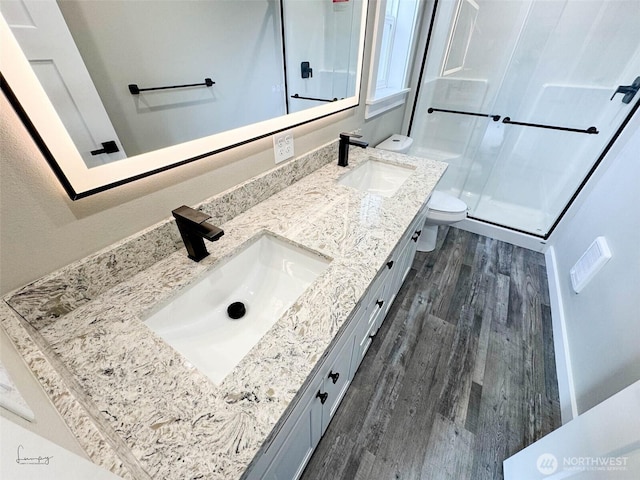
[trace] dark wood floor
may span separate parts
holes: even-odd
[[[409,276],[357,373],[349,390],[304,473],[302,479],[410,480],[414,479],[493,480],[503,478],[501,461],[561,425],[546,273],[543,255],[450,227],[439,240],[439,247],[432,253],[418,253]]]

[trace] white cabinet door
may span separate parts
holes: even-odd
[[[323,406],[317,395],[323,387],[323,381],[321,380],[312,384],[312,392],[317,392],[310,397],[301,409],[292,413],[293,426],[285,424],[281,433],[287,432],[286,437],[264,475],[249,477],[271,480],[297,480],[303,472],[305,467],[320,439],[322,434],[322,422]],[[293,417],[297,413],[297,418]]]
[[[329,423],[336,411],[350,384],[351,374],[351,362],[354,346],[355,335],[351,334],[340,350],[334,361],[329,369],[325,369],[325,376],[323,393],[327,394],[327,399],[323,406],[323,417],[322,421],[323,425],[322,431],[323,435]]]
[[[392,288],[394,292],[394,299],[405,280],[408,273],[411,268],[417,248],[417,241],[419,234],[415,231],[402,246],[402,249],[397,256],[397,260],[394,265],[394,274],[392,284]]]
[[[423,227],[426,217],[426,206],[421,211],[416,217],[407,233],[406,241],[402,246],[402,251],[399,257],[399,261],[398,270],[394,279],[394,288],[398,291],[404,282],[411,267],[416,254],[419,239],[422,234]]]
[[[411,267],[416,253],[418,240],[421,234],[426,216],[426,207],[422,208],[397,246],[387,264],[387,266],[391,265],[389,274],[391,278],[387,281],[389,286],[387,292],[388,302],[385,311],[385,316],[404,282]]]

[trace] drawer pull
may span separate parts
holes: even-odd
[[[330,378],[332,380],[333,384],[336,384],[339,378],[339,373],[337,372],[333,373],[335,372],[330,371],[329,375],[328,373],[328,378]]]
[[[416,233],[419,237],[421,234],[422,230],[417,230],[419,231],[415,231],[415,235]]]
[[[414,235],[411,239],[412,241],[417,242],[418,239],[420,235],[416,232],[416,234],[414,234]]]
[[[315,398],[319,398],[322,404],[324,405],[328,397],[328,393],[321,393],[319,390]]]
[[[394,261],[391,261],[387,262],[386,266],[390,269],[393,267]]]
[[[384,300],[379,300],[377,301],[376,302],[376,306],[377,304],[379,308],[382,308],[384,304]]]

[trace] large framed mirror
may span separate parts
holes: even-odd
[[[190,162],[358,105],[363,56],[367,0],[0,0],[0,34],[2,87],[72,199],[78,199]]]

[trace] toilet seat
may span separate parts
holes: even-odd
[[[428,202],[428,209],[435,212],[453,214],[467,213],[467,205],[460,199],[448,194],[434,190]]]
[[[460,212],[445,212],[434,210],[428,210],[427,214],[426,223],[433,225],[450,224],[458,222],[464,220],[466,217],[466,211]]]

